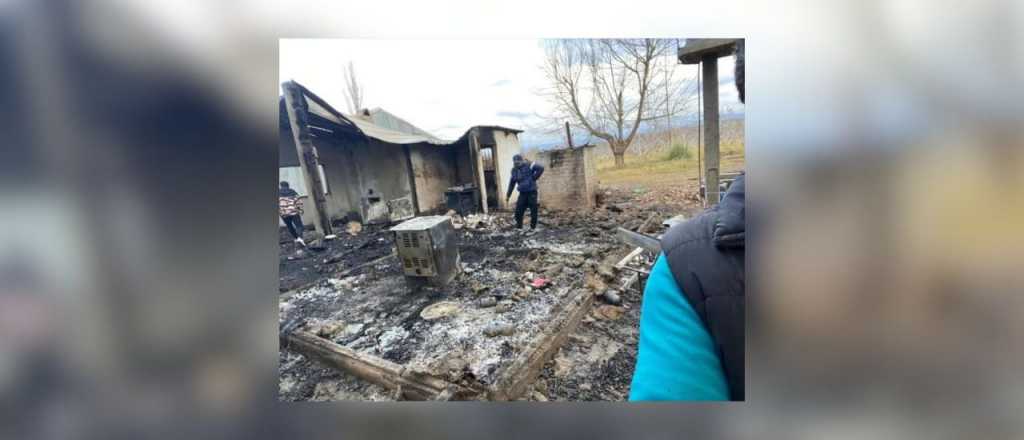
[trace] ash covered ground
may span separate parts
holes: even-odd
[[[344,346],[459,383],[486,385],[544,329],[554,310],[579,288],[598,293],[617,286],[630,272],[608,274],[607,269],[632,249],[614,239],[616,226],[634,230],[646,225],[651,233],[660,232],[661,221],[679,213],[691,214],[698,209],[692,201],[667,198],[655,203],[638,203],[647,194],[626,190],[605,191],[599,207],[586,211],[542,212],[542,230],[530,235],[512,231],[509,212],[457,219],[462,272],[448,288],[410,292],[403,279],[388,231],[384,228],[367,226],[354,236],[343,232],[317,250],[300,249],[283,234],[280,241],[281,321],[301,319],[306,329]],[[611,305],[598,298],[579,325],[545,367],[523,399],[571,401],[586,400],[626,400],[635,362],[641,290],[621,291],[622,305]],[[329,400],[391,400],[390,391],[282,349],[279,355],[279,398],[286,401]],[[424,308],[441,302],[449,303],[455,312],[434,321],[421,318]],[[513,328],[511,333],[488,337],[484,330],[502,322]],[[542,289],[528,288],[527,282],[538,277],[549,279],[552,285]],[[639,257],[649,264],[650,254]]]

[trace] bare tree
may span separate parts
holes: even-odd
[[[554,40],[547,44],[544,70],[550,86],[544,92],[552,102],[555,113],[550,119],[559,121],[569,119],[592,135],[608,142],[618,168],[625,164],[624,155],[634,140],[642,124],[661,118],[669,118],[688,108],[695,88],[691,81],[679,79],[673,73],[672,64],[674,44],[672,40],[646,39],[600,39],[596,40]]]
[[[344,77],[346,89],[346,95],[349,112],[352,114],[358,114],[363,108],[364,103],[363,98],[364,89],[357,79],[353,63],[350,60],[344,73]]]

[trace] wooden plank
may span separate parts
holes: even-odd
[[[524,350],[520,356],[501,373],[488,394],[491,399],[502,401],[515,400],[524,394],[537,378],[546,362],[550,360],[569,336],[575,330],[582,319],[591,308],[595,297],[588,289],[578,289],[573,295],[563,306],[552,320],[553,324],[540,336],[534,339]]]
[[[615,266],[617,269],[621,269],[627,266],[629,262],[646,250],[642,247],[637,247],[634,249],[617,263]]]
[[[480,391],[467,388],[421,372],[413,371],[390,361],[361,353],[303,330],[297,330],[287,335],[287,349],[294,352],[367,381],[396,391],[396,397],[413,400],[424,400],[464,398],[479,394]]]
[[[488,214],[487,197],[488,195],[485,180],[485,174],[482,159],[480,152],[478,134],[475,128],[473,132],[470,136],[469,140],[471,151],[471,160],[474,165],[474,171],[477,181],[481,209],[484,214]]]

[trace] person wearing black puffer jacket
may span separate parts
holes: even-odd
[[[518,186],[519,196],[516,204],[515,213],[516,229],[522,229],[524,213],[528,207],[531,213],[531,221],[530,226],[531,230],[535,230],[537,225],[539,204],[538,202],[537,181],[544,172],[544,168],[541,164],[532,163],[518,154],[513,156],[513,168],[507,191],[506,200],[510,199],[514,188]]]
[[[741,174],[727,190],[720,204],[683,223],[673,226],[661,239],[662,251],[651,270],[644,291],[641,308],[638,353],[630,390],[630,401],[669,400],[745,400],[745,174]],[[741,39],[737,44],[735,77],[740,99],[744,103],[744,45]]]

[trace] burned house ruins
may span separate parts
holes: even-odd
[[[560,214],[542,217],[543,230],[528,236],[513,231],[510,210],[516,199],[505,200],[514,155],[520,153],[519,130],[495,126],[475,126],[454,141],[443,141],[382,110],[345,116],[301,85],[289,81],[280,102],[280,175],[309,198],[303,220],[323,235],[316,248],[304,248],[288,240],[281,241],[280,330],[280,398],[287,400],[518,400],[623,400],[636,352],[640,291],[655,253],[618,239],[616,228],[656,233],[664,216],[631,208],[628,203],[605,206],[598,205],[594,148],[588,145],[539,152],[536,160],[548,169],[539,183],[542,210]],[[334,224],[348,221],[348,231],[332,230]]]
[[[521,130],[497,126],[474,126],[453,142],[441,140],[391,115],[344,115],[297,82],[284,83],[285,95],[279,101],[280,138],[279,149],[281,177],[301,194],[311,195],[303,220],[320,228],[330,228],[331,221],[356,220],[366,224],[394,222],[423,214],[446,212],[446,192],[469,192],[475,207],[485,214],[492,209],[505,209],[509,207],[503,196],[512,168],[512,156],[521,152],[518,136]],[[378,125],[375,120],[390,126]]]

